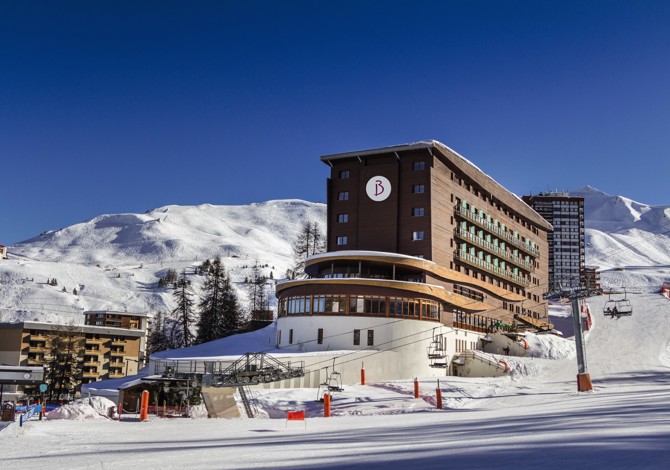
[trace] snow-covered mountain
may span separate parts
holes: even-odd
[[[600,267],[604,284],[609,287],[626,287],[646,289],[656,289],[662,280],[670,277],[670,206],[652,206],[634,201],[626,197],[609,195],[590,186],[573,191],[569,194],[585,197],[586,253],[586,263]]]
[[[171,268],[192,273],[195,265],[219,255],[239,288],[240,298],[244,301],[242,282],[257,260],[265,275],[281,278],[292,263],[291,245],[304,221],[317,221],[325,229],[326,205],[296,200],[276,200],[262,203],[239,206],[166,206],[140,214],[105,215],[55,231],[50,231],[10,247],[10,259],[0,261],[0,321],[33,320],[82,322],[82,310],[108,309],[147,312],[169,311],[174,307],[170,289],[157,289],[157,281]],[[627,287],[647,291],[656,289],[664,279],[670,278],[670,206],[649,206],[621,196],[613,196],[588,186],[570,193],[585,197],[587,264],[601,266],[604,286],[609,287]],[[192,275],[196,292],[202,279]],[[47,285],[48,279],[57,279],[58,286]]]
[[[201,205],[197,206],[166,206],[140,214],[101,215],[93,219],[58,230],[49,232],[9,247],[10,259],[0,261],[0,321],[28,320],[61,321],[83,321],[82,311],[100,309],[154,312],[171,310],[173,306],[170,289],[157,289],[157,282],[170,268],[192,272],[192,268],[204,260],[220,255],[226,268],[238,285],[250,274],[251,267],[257,261],[266,276],[282,277],[292,263],[292,243],[305,221],[318,222],[325,231],[326,205],[298,200],[276,200],[262,203],[238,206]],[[48,279],[57,279],[58,286],[47,285]],[[196,290],[202,280],[192,276]]]

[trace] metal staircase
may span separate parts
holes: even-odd
[[[257,407],[251,398],[251,389],[247,386],[239,386],[238,391],[246,413],[248,418],[255,418],[258,413]]]

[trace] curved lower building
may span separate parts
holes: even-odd
[[[531,208],[470,162],[439,142],[429,141],[405,145],[323,156],[322,160],[332,168],[328,184],[328,252],[307,259],[304,278],[280,283],[277,287],[278,300],[277,346],[303,351],[354,350],[384,350],[397,352],[400,362],[452,369],[448,356],[467,350],[478,349],[480,339],[486,332],[515,323],[538,327],[546,326],[547,308],[542,296],[547,286],[547,232],[553,228]],[[449,353],[444,361],[428,361],[426,351],[438,345]]]

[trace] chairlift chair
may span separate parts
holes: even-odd
[[[619,318],[623,316],[631,316],[633,311],[632,306],[630,302],[627,298],[626,292],[624,288],[624,297],[621,299],[612,299],[610,293],[603,309],[604,316],[608,316],[612,318]]]
[[[447,368],[448,366],[447,362],[443,360],[446,356],[446,352],[444,348],[443,341],[443,334],[437,334],[439,335],[434,335],[432,340],[427,349],[427,355],[430,362],[430,367],[437,368]]]

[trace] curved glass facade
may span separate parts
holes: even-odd
[[[399,317],[439,321],[441,307],[440,303],[430,299],[381,296],[353,295],[346,295],[313,295],[291,296],[281,299],[279,303],[279,316],[332,314],[347,315],[391,317]]]

